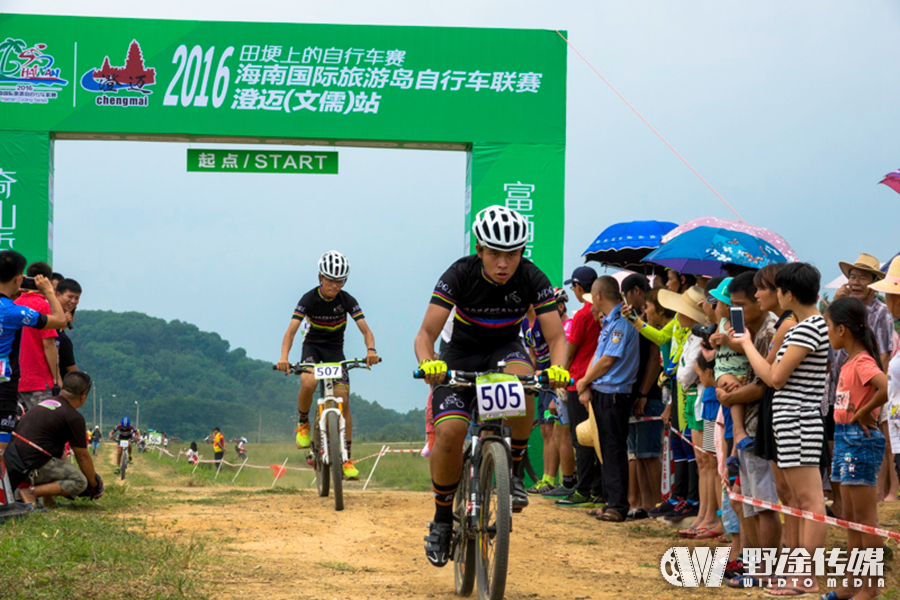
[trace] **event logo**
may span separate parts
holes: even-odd
[[[722,583],[726,566],[730,552],[730,547],[715,547],[715,553],[711,554],[711,549],[707,547],[698,547],[692,550],[686,547],[677,547],[668,549],[662,557],[660,568],[664,579],[671,584],[680,587],[699,587],[700,579],[708,587],[720,587]]]
[[[108,54],[104,59],[102,67],[89,69],[81,78],[81,85],[85,90],[99,94],[95,101],[98,106],[148,106],[148,96],[153,93],[148,87],[156,84],[156,73],[155,68],[146,68],[144,62],[140,45],[137,40],[133,40],[129,46],[123,66],[112,66]]]
[[[45,52],[48,44],[42,43],[30,45],[21,39],[8,37],[0,43],[0,102],[39,104],[46,104],[52,99],[56,99],[59,93],[69,82],[61,78],[61,68],[54,67],[55,57]]]

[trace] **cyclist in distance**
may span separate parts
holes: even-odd
[[[290,370],[289,355],[295,336],[304,318],[308,321],[309,329],[304,339],[301,352],[301,362],[308,363],[339,362],[345,360],[344,349],[344,335],[348,315],[354,320],[363,336],[367,348],[366,363],[369,368],[379,361],[375,346],[374,336],[367,324],[357,300],[343,289],[349,273],[349,262],[344,255],[336,251],[328,251],[319,260],[319,286],[306,293],[298,303],[283,339],[280,359],[276,369],[286,373]],[[301,388],[298,399],[299,418],[296,430],[296,443],[299,448],[308,448],[310,444],[310,433],[309,412],[317,382],[313,374],[305,373],[301,375]],[[334,383],[335,394],[343,400],[343,412],[346,422],[346,447],[348,460],[343,466],[344,478],[356,479],[360,474],[351,461],[352,420],[349,403],[349,375],[344,371],[342,377]]]
[[[491,206],[478,213],[473,224],[477,254],[463,257],[452,264],[438,280],[415,341],[415,353],[426,382],[434,386],[432,399],[436,441],[429,457],[435,504],[435,515],[426,538],[426,556],[433,565],[440,567],[448,562],[452,532],[452,508],[461,473],[464,445],[475,390],[453,390],[435,385],[444,382],[448,369],[480,372],[496,370],[498,361],[506,361],[505,373],[530,376],[535,371],[519,337],[519,329],[529,307],[533,306],[550,351],[550,367],[544,371],[553,387],[568,385],[569,375],[562,366],[567,360],[567,345],[557,310],[554,288],[545,274],[530,260],[522,257],[528,237],[528,224],[520,214],[503,206]],[[508,419],[511,430],[512,485],[511,490],[513,509],[520,512],[529,502],[522,478],[525,454],[534,416],[534,397],[528,396],[526,416]],[[456,311],[452,337],[438,360],[434,360],[434,345],[454,307]]]
[[[117,442],[124,440],[130,441],[128,448],[128,462],[132,463],[132,449],[138,432],[126,415],[115,428],[110,432],[109,437]],[[119,474],[119,467],[122,457],[122,447],[117,445],[116,465],[115,473]]]

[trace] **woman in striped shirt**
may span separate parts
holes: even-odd
[[[819,468],[819,460],[824,442],[824,428],[820,406],[825,383],[829,343],[827,324],[816,307],[821,273],[808,263],[794,263],[785,266],[776,275],[777,296],[782,310],[791,310],[799,322],[788,331],[773,365],[758,352],[747,334],[737,339],[749,359],[752,368],[766,384],[774,388],[773,419],[778,467],[784,471],[797,508],[819,514],[825,513]],[[825,544],[826,528],[824,523],[805,520],[800,523],[799,542],[811,556]],[[811,572],[787,578],[787,586],[768,590],[770,595],[791,596],[818,591],[818,585]]]

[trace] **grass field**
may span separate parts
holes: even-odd
[[[150,535],[146,533],[146,524],[139,516],[145,508],[162,502],[158,495],[128,486],[109,486],[99,501],[60,502],[60,507],[44,514],[34,514],[22,519],[11,519],[0,528],[0,553],[3,557],[0,598],[26,598],[30,600],[139,597],[144,598],[206,598],[199,573],[210,559],[205,540]]]

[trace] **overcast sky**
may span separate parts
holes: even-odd
[[[644,116],[753,224],[777,229],[803,258],[820,266],[825,282],[839,274],[837,263],[869,251],[885,261],[899,250],[896,231],[900,196],[876,182],[900,165],[900,139],[897,122],[900,4],[893,1],[623,2],[379,2],[304,3],[262,0],[254,3],[3,0],[3,12],[186,19],[567,29],[571,40]],[[354,391],[399,411],[422,405],[426,388],[409,377],[415,363],[411,345],[436,277],[461,253],[465,164],[464,153],[340,148],[339,176],[186,174],[185,145],[165,143],[57,142],[55,160],[55,268],[85,286],[82,308],[140,311],[169,320],[178,318],[215,332],[255,358],[277,361],[281,338],[297,299],[315,284],[317,256],[335,248],[349,255],[352,269],[347,289],[360,300],[386,362],[372,372],[354,375]],[[706,215],[730,217],[731,213],[571,51],[568,66],[565,271],[581,264],[580,254],[603,228],[615,222],[648,218],[680,222]],[[348,334],[347,356],[364,354],[362,338],[356,330]]]

